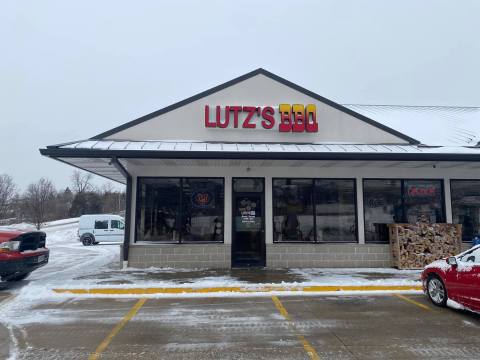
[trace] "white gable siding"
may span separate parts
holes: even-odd
[[[407,141],[319,101],[261,74],[253,77],[186,105],[154,118],[106,137],[106,139],[125,140],[183,140],[204,141],[280,143],[314,143],[318,142],[329,143],[337,143],[376,144],[380,143],[399,144],[406,144]],[[216,105],[225,106],[231,105],[254,106],[277,106],[282,103],[295,104],[315,104],[317,108],[317,121],[319,125],[318,133],[279,133],[277,127],[271,130],[257,129],[219,129],[205,128],[204,117],[204,105],[210,105],[213,109]]]

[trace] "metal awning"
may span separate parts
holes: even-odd
[[[128,167],[127,162],[136,159],[166,159],[177,166],[179,161],[188,164],[187,160],[203,161],[207,160],[230,161],[234,167],[234,160],[257,161],[270,161],[271,164],[284,162],[284,166],[294,166],[298,163],[325,161],[334,162],[342,161],[342,163],[354,161],[383,162],[451,162],[480,162],[480,148],[463,146],[433,147],[418,145],[372,144],[325,144],[255,143],[238,143],[179,141],[125,141],[103,140],[87,140],[51,146],[40,150],[41,154],[121,183],[125,183],[125,178],[119,168],[117,161],[124,167]]]
[[[385,158],[392,156],[413,155],[408,157],[414,161],[416,156],[429,155],[476,157],[480,155],[480,147],[470,146],[432,146],[385,144],[340,144],[336,143],[322,144],[313,143],[307,144],[275,143],[234,143],[179,141],[128,141],[98,140],[88,140],[52,146],[40,150],[43,156],[57,156],[84,155],[94,157],[109,154],[118,157],[153,157],[164,158],[175,156],[215,158],[216,155],[223,159],[232,156],[239,159],[243,156],[250,158],[270,158],[270,156],[280,159],[284,156],[288,158],[292,156],[316,158],[322,158],[326,156],[333,158],[337,157],[347,159],[351,156],[353,158],[372,155]]]

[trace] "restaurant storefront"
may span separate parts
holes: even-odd
[[[388,223],[414,223],[421,219],[434,223],[459,223],[463,225],[463,240],[467,241],[480,231],[480,151],[475,136],[454,133],[455,143],[441,132],[436,140],[434,123],[449,116],[464,116],[440,108],[427,114],[420,108],[390,109],[368,106],[342,106],[264,70],[260,69],[87,140],[51,146],[41,150],[42,154],[127,185],[126,235],[122,251],[124,266],[141,267],[160,266],[181,268],[282,267],[390,267]],[[424,127],[433,126],[426,136],[418,138],[415,126]],[[408,121],[414,121],[411,132],[406,132]],[[388,125],[401,124],[400,131]]]

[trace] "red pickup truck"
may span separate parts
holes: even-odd
[[[0,230],[0,279],[6,281],[18,281],[24,279],[34,270],[48,263],[49,255],[49,250],[45,247],[46,241],[46,235],[44,232],[34,231]]]

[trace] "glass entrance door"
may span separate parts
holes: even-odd
[[[232,240],[232,267],[246,267],[265,266],[265,233],[264,210],[264,178],[234,178],[233,182],[232,203],[233,207],[232,211],[233,219],[232,223],[233,227]]]

